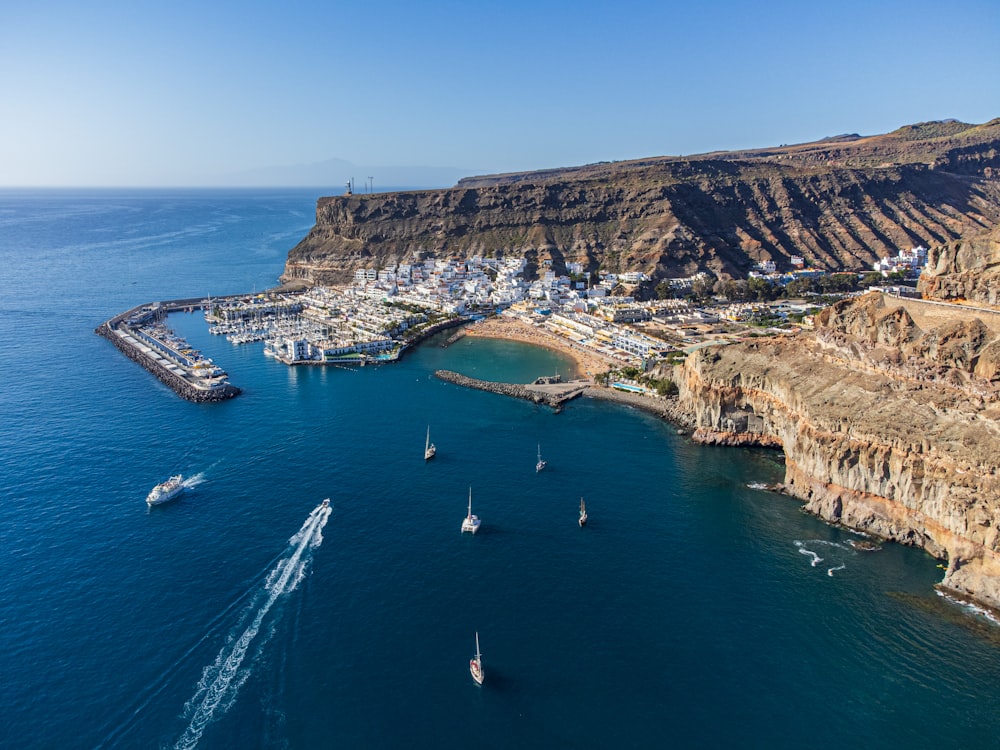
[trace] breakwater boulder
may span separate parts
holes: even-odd
[[[456,372],[445,370],[438,370],[433,374],[440,379],[461,386],[517,398],[538,402],[542,400],[522,385],[480,380],[462,375]]]

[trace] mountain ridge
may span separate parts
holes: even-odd
[[[453,188],[320,198],[315,227],[290,251],[282,279],[319,283],[346,283],[355,270],[448,255],[520,255],[527,259],[529,276],[546,267],[563,273],[568,262],[581,263],[586,271],[643,271],[653,278],[688,276],[705,270],[720,278],[745,276],[759,261],[774,261],[779,269],[790,269],[795,256],[824,271],[863,270],[880,258],[917,245],[944,244],[1000,225],[1000,120],[977,125],[948,120],[914,124],[877,136],[843,136],[805,144],[681,157],[666,156],[462,179]]]

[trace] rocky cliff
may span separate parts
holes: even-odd
[[[282,280],[337,284],[349,280],[355,269],[432,257],[513,254],[529,259],[529,274],[549,266],[562,273],[568,261],[581,262],[587,271],[642,270],[655,278],[685,276],[705,269],[718,276],[742,276],[760,260],[773,260],[781,268],[789,268],[792,255],[827,270],[867,268],[875,259],[918,244],[938,245],[1000,225],[1000,122],[1000,118],[980,126],[953,122],[923,124],[872,137],[844,136],[810,144],[690,157],[663,157],[519,174],[471,178],[452,189],[320,198],[314,228],[289,254]]]
[[[931,248],[928,255],[928,263],[921,276],[919,288],[925,298],[943,300],[957,300],[1000,307],[1000,227],[988,233]]]
[[[785,490],[804,501],[808,510],[828,520],[884,538],[918,546],[949,561],[944,586],[1000,609],[1000,314],[976,317],[964,311],[912,300],[904,301],[873,294],[836,304],[821,315],[814,333],[757,340],[699,351],[674,373],[680,388],[680,406],[697,426],[696,439],[706,443],[767,445],[782,448],[786,461]]]

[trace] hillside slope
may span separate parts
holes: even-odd
[[[744,275],[759,260],[771,260],[786,269],[794,255],[824,270],[863,269],[880,257],[917,245],[938,245],[1000,226],[1000,118],[985,124],[926,123],[867,138],[849,136],[778,148],[687,157],[664,157],[537,172],[469,178],[451,189],[320,198],[315,227],[289,254],[283,279],[335,284],[349,280],[355,269],[448,255],[521,255],[529,260],[529,274],[549,265],[561,273],[569,261],[581,262],[588,271],[642,270],[655,278],[686,276],[705,269],[720,277]]]

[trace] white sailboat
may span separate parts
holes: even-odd
[[[472,492],[470,487],[469,493],[468,516],[463,520],[461,530],[463,533],[467,531],[475,535],[481,523],[481,520],[471,512],[471,498]]]
[[[425,460],[429,460],[435,456],[436,452],[436,446],[430,442],[429,433],[429,427],[428,425],[425,446],[425,450],[424,454]]]
[[[476,651],[475,655],[470,661],[470,672],[476,683],[481,685],[484,680],[484,674],[480,649],[478,638],[478,630],[476,633]]]
[[[586,525],[588,518],[584,500],[581,496],[580,506],[579,525],[582,527]]]
[[[546,466],[546,462],[542,459],[540,451],[540,443],[538,446],[538,451],[536,467],[536,473],[542,471]]]

